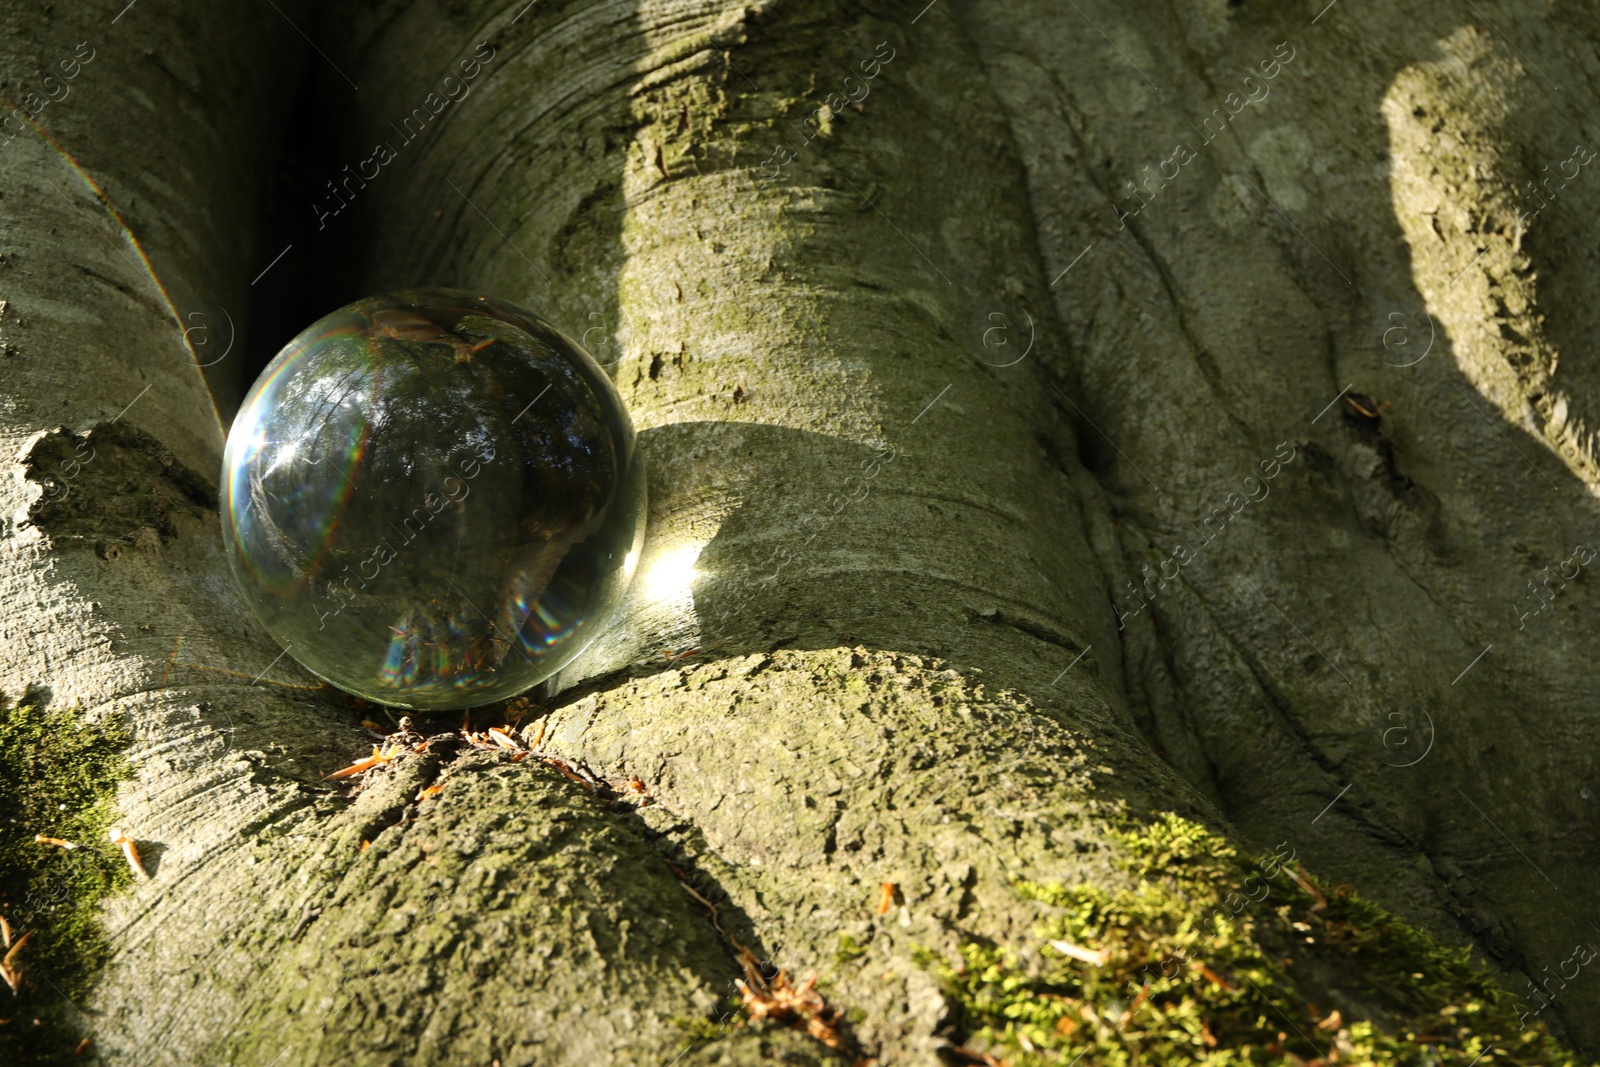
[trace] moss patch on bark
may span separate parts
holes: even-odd
[[[109,952],[99,913],[101,899],[131,882],[132,872],[119,847],[110,843],[116,784],[131,771],[124,753],[127,741],[119,727],[90,725],[77,711],[23,705],[0,709],[0,911],[11,928],[8,943],[15,951],[9,967],[18,987],[0,992],[0,1060],[9,1064],[51,1064],[71,1061],[87,1027],[76,1006],[83,1002],[91,979]],[[76,845],[72,847],[36,840],[40,835]]]
[[[918,961],[937,975],[960,1010],[956,1036],[970,1046],[971,1062],[1035,1065],[1085,1062],[1114,1067],[1133,1064],[1352,1064],[1465,1067],[1476,1062],[1575,1066],[1582,1061],[1556,1043],[1542,1023],[1524,1019],[1490,973],[1463,950],[1449,949],[1344,887],[1322,888],[1279,849],[1250,866],[1231,846],[1199,825],[1168,813],[1147,826],[1114,832],[1117,867],[1132,877],[1125,887],[1019,882],[1013,888],[1049,911],[1036,927],[1037,943],[1018,949],[979,940],[962,944],[958,963],[922,951]]]

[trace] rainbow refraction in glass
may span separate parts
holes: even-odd
[[[455,709],[512,697],[553,676],[606,626],[627,586],[644,534],[645,484],[630,417],[605,372],[579,345],[531,313],[496,299],[457,290],[427,289],[370,297],[326,315],[289,342],[254,384],[228,434],[222,479],[224,541],[231,568],[253,612],[287,654],[330,684],[375,702],[419,710]]]

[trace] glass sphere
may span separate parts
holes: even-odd
[[[578,344],[526,310],[486,296],[450,289],[426,289],[366,298],[321,318],[287,345],[254,384],[228,434],[222,478],[224,544],[231,568],[253,612],[288,655],[333,686],[377,702],[421,711],[460,708],[512,697],[553,676],[603,629],[623,596],[644,536],[645,483],[630,418],[606,373]]]

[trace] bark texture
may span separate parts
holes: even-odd
[[[1050,276],[1091,248],[1054,290],[1080,410],[1095,425],[1086,448],[1116,530],[1105,557],[1113,595],[1129,614],[1122,636],[1129,709],[1158,750],[1248,835],[1292,839],[1316,867],[1363,886],[1436,930],[1454,924],[1502,963],[1536,981],[1595,929],[1586,887],[1594,858],[1594,659],[1585,651],[1590,590],[1579,546],[1596,544],[1591,360],[1582,347],[1591,308],[1575,287],[1596,244],[1594,175],[1579,162],[1600,135],[1593,124],[1596,24],[1582,5],[1445,9],[1403,3],[1380,10],[1269,5],[1176,4],[1151,17],[1105,8],[1086,14],[1048,4],[1004,3],[969,21],[1016,131]],[[1582,1044],[1600,1041],[1593,979],[1551,1008]],[[1297,450],[1264,499],[1244,481],[1282,440]],[[1271,79],[1262,72],[1284,44],[1294,54]],[[1161,170],[1180,144],[1192,148],[1193,161]],[[1190,565],[1169,565],[1180,544],[1194,552]]]
[[[8,77],[91,34],[105,41],[51,131],[106,188],[105,201],[36,133],[0,146],[3,431],[15,455],[0,549],[5,689],[124,718],[138,737],[124,823],[148,848],[152,877],[106,908],[115,954],[82,1018],[106,1061],[150,1063],[733,1063],[833,1055],[798,1032],[745,1029],[685,1048],[682,1019],[718,1016],[738,974],[731,942],[794,975],[819,974],[854,1043],[885,1061],[931,1062],[952,1009],[912,949],[1023,938],[1040,909],[1010,891],[1012,880],[1117,882],[1104,831],[1116,817],[1176,810],[1261,848],[1286,839],[1315,867],[1528,978],[1589,934],[1582,873],[1596,860],[1581,576],[1533,616],[1524,583],[1588,538],[1594,468],[1585,359],[1582,271],[1596,247],[1586,170],[1530,219],[1524,185],[1572,154],[1596,97],[1593,17],[1559,5],[1535,14],[1276,5],[1177,0],[1152,12],[1010,0],[989,4],[399,1],[223,14],[199,4],[51,14],[6,38]],[[385,143],[394,159],[352,186],[318,253],[343,255],[354,292],[429,283],[482,289],[539,311],[608,364],[632,411],[650,472],[650,537],[624,621],[570,669],[523,738],[627,794],[636,777],[652,799],[608,802],[546,763],[457,750],[401,756],[352,786],[319,778],[365,752],[360,710],[302,674],[254,626],[226,576],[211,485],[222,440],[204,375],[228,412],[239,384],[184,345],[185,305],[226,307],[277,247],[240,254],[255,179],[302,58],[322,81],[352,166]],[[1582,1045],[1600,1044],[1583,976],[1545,1018]],[[176,315],[107,211],[119,208],[179,301]],[[472,63],[471,93],[439,107],[444,79]],[[120,109],[137,106],[150,125],[138,141]]]

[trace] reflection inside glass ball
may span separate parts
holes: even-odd
[[[227,437],[222,486],[224,542],[232,570],[256,616],[290,656],[331,684],[367,699],[416,710],[460,708],[514,696],[551,677],[601,631],[621,599],[643,540],[645,488],[631,422],[608,376],[580,346],[531,313],[501,301],[463,291],[431,289],[371,297],[324,316],[287,345],[254,384]]]

